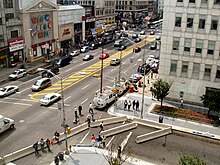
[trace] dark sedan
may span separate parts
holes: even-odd
[[[141,51],[141,48],[139,47],[137,47],[133,49],[133,52],[137,53]]]
[[[83,61],[88,61],[94,58],[94,55],[86,55],[83,57]]]
[[[136,42],[136,43],[141,41],[141,38],[137,38],[133,41],[135,42]]]
[[[117,49],[120,51],[124,50],[128,47],[124,45],[123,45]]]
[[[120,60],[120,59],[115,58],[117,59],[113,59],[110,61],[110,65],[119,65],[121,61]]]

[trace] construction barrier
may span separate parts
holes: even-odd
[[[130,124],[125,124],[117,127],[106,130],[101,132],[100,135],[103,136],[107,137],[110,136],[123,132],[133,129],[137,127],[137,124],[135,123],[128,123]]]
[[[98,127],[102,121],[104,125],[108,125],[118,123],[123,122],[127,120],[127,117],[125,116],[121,116],[123,117],[114,117],[102,119],[100,119],[96,121],[91,123],[90,126],[91,127]]]
[[[138,136],[137,137],[135,141],[137,142],[135,143],[140,143],[148,141],[154,139],[164,136],[165,136],[172,133],[172,132],[171,128],[167,128],[165,129],[159,130],[152,132],[142,135]]]

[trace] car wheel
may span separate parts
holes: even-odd
[[[10,127],[10,129],[14,129],[14,125],[13,123]]]

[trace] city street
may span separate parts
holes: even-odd
[[[0,139],[0,148],[5,148],[0,151],[0,156],[4,155],[22,148],[34,143],[36,141],[40,140],[41,137],[45,138],[52,137],[55,131],[63,132],[63,128],[61,127],[62,119],[58,117],[58,110],[56,103],[48,107],[39,106],[41,105],[37,101],[45,95],[38,95],[38,99],[30,99],[35,93],[31,91],[31,87],[35,81],[41,78],[39,74],[32,76],[28,76],[15,81],[12,81],[5,85],[11,84],[18,85],[20,89],[17,93],[4,98],[0,99],[0,114],[6,116],[15,120],[15,130],[9,130],[1,134]],[[67,122],[69,126],[73,127],[74,112],[73,114],[74,105],[78,107],[81,103],[83,110],[84,117],[79,121],[83,123],[88,112],[88,107],[94,96],[96,91],[100,88],[100,79],[90,76],[63,91],[64,93],[65,107]],[[101,47],[99,49],[80,54],[79,56],[73,58],[70,64],[65,67],[60,69],[60,73],[58,76],[64,79],[98,62],[98,58],[101,53]],[[138,64],[139,66],[138,59],[142,57],[143,50],[139,53],[133,54],[133,53],[123,58],[122,63],[122,77],[128,78],[132,73],[136,71]],[[118,75],[118,66],[107,66],[104,70],[104,74],[103,87],[113,85],[114,77]],[[113,47],[113,44],[109,44],[105,49],[111,56],[119,51]],[[93,54],[95,58],[93,60],[83,63],[82,58],[84,54]],[[105,111],[96,111],[95,118],[103,118],[109,116]],[[154,54],[159,52],[147,50],[147,54]],[[56,78],[52,77],[52,84],[58,83],[57,82]],[[134,63],[130,64],[130,57],[134,56]],[[57,91],[59,91],[60,87],[56,85]],[[51,91],[44,90],[44,94]],[[131,44],[127,39],[125,43]]]

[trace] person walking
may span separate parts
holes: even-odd
[[[135,101],[136,107],[136,111],[139,111],[139,101],[137,100]]]
[[[147,79],[147,83],[150,84],[150,79],[148,75]]]
[[[78,108],[79,114],[80,116],[84,116],[82,114],[82,107],[81,104]]]
[[[121,159],[121,146],[120,147],[119,145],[117,150],[118,150],[117,154],[117,158],[120,159]]]
[[[41,137],[40,144],[42,152],[46,151],[44,149],[45,144],[45,140],[42,138]]]
[[[74,124],[77,124],[78,122],[78,120],[77,109],[75,105],[74,109],[74,113],[75,119]]]
[[[58,143],[60,143],[59,140],[60,135],[59,132],[55,131],[57,132],[54,133],[55,139]]]
[[[131,105],[131,101],[129,99],[128,104],[128,111],[130,111]]]
[[[95,145],[96,138],[94,134],[92,134],[91,140],[92,146],[96,146]]]
[[[104,149],[106,146],[106,137],[104,135],[102,138],[102,143]]]
[[[128,103],[126,99],[124,102],[124,112],[127,108]]]
[[[46,145],[48,149],[48,152],[51,152],[50,145],[51,143],[48,137],[46,140]]]
[[[104,127],[103,120],[100,124],[100,129],[99,133],[103,131],[104,131]]]
[[[99,134],[97,138],[96,139],[98,149],[99,148],[101,143],[102,143],[102,139],[103,140],[101,136]]]
[[[135,110],[136,101],[134,99],[132,102],[133,110]]]
[[[55,165],[59,165],[59,160],[58,155],[54,157],[54,161]]]
[[[93,106],[91,102],[90,101],[89,109],[89,113],[93,114]]]
[[[88,127],[90,127],[91,119],[90,115],[89,114],[86,118],[86,121],[88,125]]]
[[[181,99],[180,108],[183,108],[183,99]]]
[[[36,156],[40,156],[39,152],[38,151],[38,141],[33,144],[34,152]]]

